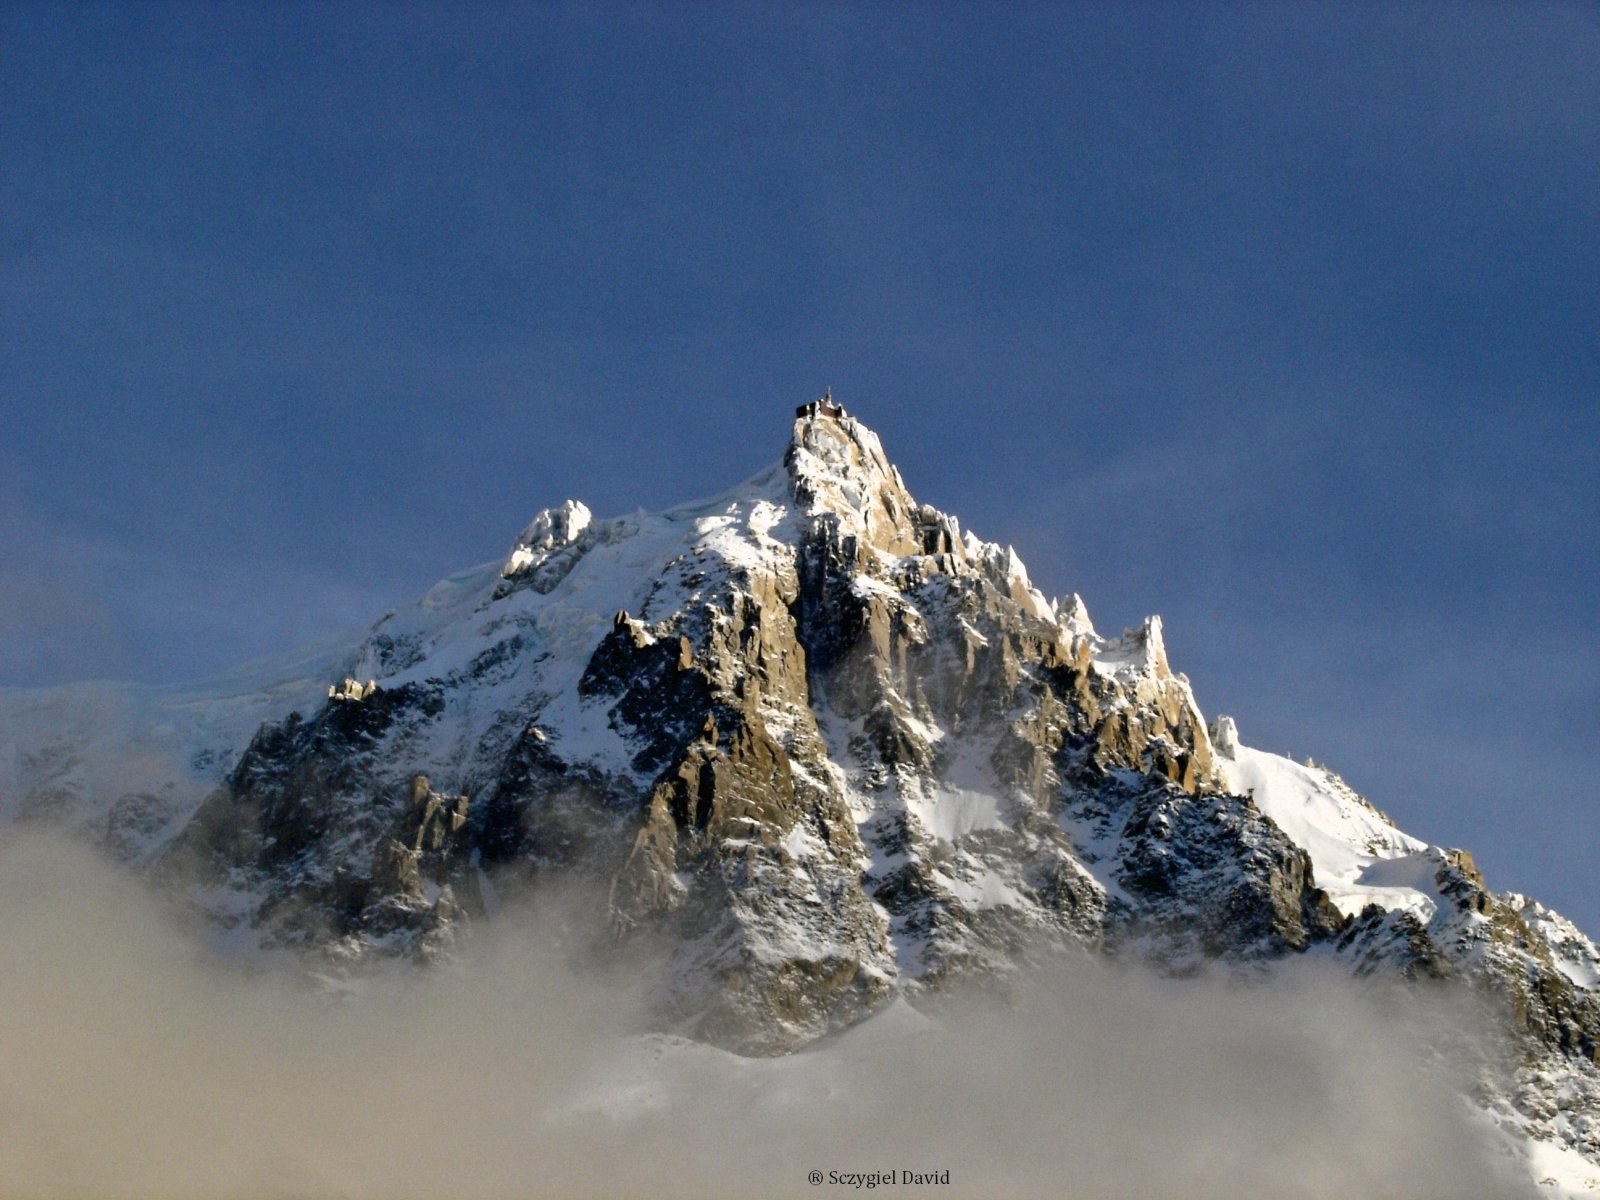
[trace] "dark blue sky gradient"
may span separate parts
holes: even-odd
[[[781,455],[792,408],[827,386],[880,432],[915,493],[1021,553],[1046,591],[1081,591],[1104,632],[1161,611],[1174,665],[1190,674],[1205,712],[1234,712],[1251,744],[1329,762],[1416,834],[1476,850],[1493,886],[1536,892],[1600,933],[1597,636],[1600,407],[1600,18],[1594,5],[512,6],[135,5],[0,7],[0,684],[193,677],[369,621],[451,571],[502,554],[531,511],[573,495],[605,515],[717,491]]]

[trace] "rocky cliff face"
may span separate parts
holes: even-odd
[[[372,956],[445,954],[508,888],[567,875],[600,882],[605,926],[624,943],[647,934],[674,948],[662,1019],[745,1053],[782,1053],[858,1020],[898,993],[916,1000],[964,978],[994,985],[1057,945],[1091,946],[1185,972],[1214,967],[1261,972],[1286,956],[1321,955],[1354,973],[1458,979],[1496,998],[1521,1035],[1522,1082],[1496,1095],[1506,1117],[1600,1155],[1596,1060],[1600,1036],[1600,954],[1576,929],[1524,897],[1492,895],[1467,855],[1410,840],[1329,773],[1247,749],[1226,717],[1207,728],[1185,677],[1170,670],[1158,617],[1113,639],[1096,633],[1082,600],[1044,598],[1010,549],[983,542],[911,495],[873,433],[855,419],[813,411],[797,419],[784,461],[721,497],[663,513],[599,521],[576,502],[538,514],[502,562],[453,578],[382,622],[329,672],[327,699],[264,723],[192,815],[169,803],[135,844],[222,920],[264,942],[357,963]],[[1588,1117],[1549,1100],[1555,1087],[1587,1096]]]

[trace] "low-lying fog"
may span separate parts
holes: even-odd
[[[9,1197],[727,1197],[836,1195],[857,1189],[826,1177],[893,1171],[949,1172],[949,1184],[879,1188],[873,1194],[984,1197],[1356,1198],[1516,1197],[1530,1190],[1489,1126],[1452,1093],[1448,1068],[1418,1071],[1419,1037],[1433,1020],[1459,1028],[1479,1018],[1463,1007],[1356,988],[1307,966],[1259,989],[1157,980],[1084,958],[1045,973],[1011,1002],[954,1002],[932,1019],[899,1004],[869,1024],[785,1060],[751,1060],[640,1031],[643,984],[574,970],[550,947],[545,903],[480,935],[459,967],[428,972],[404,968],[339,998],[310,987],[291,969],[216,962],[138,883],[80,848],[28,838],[0,851],[0,1194]]]

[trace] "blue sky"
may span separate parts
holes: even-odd
[[[1162,612],[1171,656],[1209,713],[1233,712],[1251,744],[1329,762],[1416,834],[1476,850],[1493,886],[1538,893],[1600,933],[1596,523],[1600,489],[1600,11],[1591,5],[177,6],[138,4],[0,7],[0,684],[194,677],[369,621],[453,570],[501,554],[532,511],[572,495],[606,514],[717,491],[780,456],[792,408],[827,386],[878,431],[916,494],[1019,550],[1046,591],[1081,591],[1103,631]]]

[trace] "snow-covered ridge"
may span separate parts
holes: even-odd
[[[1527,924],[1547,941],[1556,965],[1576,987],[1600,991],[1600,949],[1570,921],[1537,901],[1517,893],[1508,893],[1505,897]]]
[[[145,862],[181,829],[205,795],[217,786],[261,723],[318,705],[347,650],[326,642],[295,653],[255,663],[199,683],[156,686],[97,681],[39,689],[0,689],[0,827],[22,821],[61,826],[102,843],[133,862]]]
[[[1440,907],[1433,878],[1442,860],[1438,851],[1399,830],[1328,771],[1240,745],[1232,720],[1228,718],[1227,737],[1214,736],[1224,777],[1231,791],[1248,796],[1298,845],[1310,854],[1318,883],[1345,915],[1356,915],[1369,904],[1413,912],[1426,924]]]

